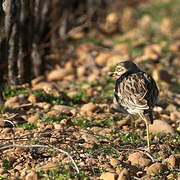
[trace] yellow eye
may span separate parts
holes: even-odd
[[[117,68],[117,71],[122,71],[122,68]]]

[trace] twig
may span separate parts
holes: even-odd
[[[78,168],[78,167],[73,159],[69,153],[61,149],[55,148],[57,147],[53,147],[46,145],[25,145],[11,144],[13,145],[9,145],[1,147],[0,146],[0,150],[2,150],[16,147],[23,148],[50,148],[65,154],[66,155],[67,155],[74,165],[77,172],[79,174],[80,172]]]
[[[9,123],[13,126],[12,131],[13,129],[13,136],[12,141],[14,145],[15,143],[15,138],[14,140],[15,136],[15,133],[14,128],[16,127],[14,123],[12,121],[5,119],[3,119],[4,122],[8,122]]]
[[[6,119],[2,121],[10,123],[13,127],[14,128],[15,128],[15,124],[9,120],[6,120]]]

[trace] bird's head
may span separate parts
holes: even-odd
[[[112,74],[112,76],[117,77],[119,77],[123,74],[127,72],[135,72],[139,71],[139,68],[135,65],[137,64],[135,64],[131,61],[125,61],[118,63],[116,66],[115,70]]]

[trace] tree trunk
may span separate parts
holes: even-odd
[[[8,79],[10,84],[16,84],[30,81],[34,77],[39,76],[43,74],[43,61],[42,59],[45,52],[41,47],[40,44],[47,25],[47,19],[49,3],[49,0],[43,1],[45,0],[5,0],[4,7],[5,15],[6,13],[5,20],[5,26],[7,42],[7,48],[8,70]]]

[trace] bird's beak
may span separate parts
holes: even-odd
[[[117,72],[115,72],[117,71],[113,72],[112,76],[114,77],[117,76]]]
[[[109,72],[108,75],[113,77],[117,75],[117,72]]]

